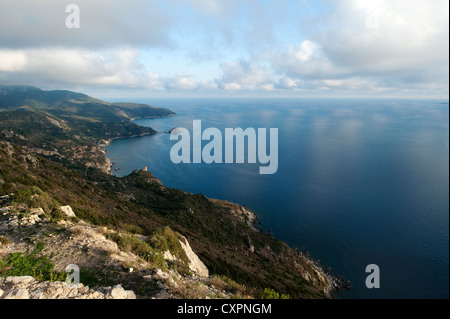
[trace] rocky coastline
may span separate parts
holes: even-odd
[[[330,269],[325,268],[319,261],[311,257],[308,252],[298,252],[315,270],[318,276],[325,278],[328,282],[328,285],[324,292],[329,297],[334,299],[341,290],[351,290],[351,283],[346,279],[333,273]],[[209,199],[212,201],[221,203],[231,208],[230,212],[238,217],[245,222],[253,231],[265,233],[265,231],[262,227],[259,216],[255,213],[238,204],[229,202],[224,200],[214,199]],[[100,147],[104,149],[105,157],[110,166],[108,173],[111,174],[110,170],[114,164],[107,156],[105,148],[114,140],[123,138],[121,137],[103,141]],[[150,134],[146,133],[138,136],[126,137],[128,138],[139,137],[159,134],[160,132]],[[178,114],[170,114],[172,115],[149,117],[147,118],[161,118],[174,116]],[[171,133],[177,129],[175,127],[167,132],[162,133]],[[270,231],[267,233],[273,236]],[[147,172],[147,167],[144,168]],[[250,247],[251,243],[249,243]]]

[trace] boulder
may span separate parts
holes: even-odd
[[[6,283],[19,284],[27,284],[36,282],[36,280],[31,276],[8,276],[5,281]]]
[[[72,217],[76,217],[76,216],[72,209],[69,205],[65,206],[61,206],[60,208],[63,213],[68,217],[70,218]]]
[[[111,297],[114,299],[127,299],[128,295],[126,291],[123,289],[121,285],[118,285],[114,286],[110,293]]]
[[[44,210],[41,208],[33,208],[31,209],[30,210],[30,214],[39,216],[44,214]]]
[[[23,288],[15,288],[17,289],[13,289],[5,298],[6,299],[29,299],[29,293],[27,289]]]
[[[207,268],[204,264],[194,252],[190,246],[189,243],[185,237],[181,237],[180,242],[181,246],[185,252],[189,260],[189,267],[191,271],[195,272],[198,276],[203,277],[209,277],[209,272]]]

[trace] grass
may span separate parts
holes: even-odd
[[[132,234],[125,234],[114,233],[110,234],[106,234],[107,238],[117,243],[120,250],[126,252],[130,252],[134,254],[157,267],[163,270],[167,270],[167,265],[165,261],[163,256],[160,251],[154,249],[153,247],[137,238]]]
[[[43,244],[39,243],[33,252],[26,256],[21,253],[12,253],[7,257],[0,261],[0,277],[17,276],[31,276],[40,281],[65,281],[67,277],[68,273],[54,271],[55,266],[51,261],[49,256],[45,255],[38,256],[43,248]]]
[[[46,217],[49,217],[51,222],[55,222],[65,219],[65,214],[60,210],[61,205],[49,194],[45,192],[35,185],[31,187],[17,190],[14,194],[12,202],[15,207],[19,207],[19,206],[24,204],[29,208],[41,208],[44,210]]]
[[[245,295],[247,292],[247,288],[243,285],[239,284],[233,280],[225,276],[212,276],[210,279],[209,283],[219,290],[223,290],[232,293],[236,295]]]
[[[118,273],[114,271],[98,269],[97,267],[93,269],[81,269],[80,274],[80,281],[83,285],[88,286],[92,288],[99,287],[113,286],[117,283],[116,280]]]
[[[227,277],[258,292],[252,296],[259,298],[261,292],[266,286],[284,294],[288,294],[293,298],[318,298],[320,287],[304,280],[298,272],[297,265],[301,265],[306,272],[311,267],[294,251],[285,244],[264,233],[255,233],[250,231],[248,226],[231,215],[226,207],[212,202],[202,195],[193,195],[175,189],[163,188],[151,181],[151,176],[142,172],[137,172],[122,178],[111,176],[94,169],[86,169],[69,162],[57,163],[55,161],[34,155],[39,163],[36,167],[23,160],[29,153],[17,146],[0,142],[0,178],[5,181],[0,192],[16,194],[15,203],[26,202],[29,207],[38,206],[46,206],[51,210],[61,204],[70,205],[78,218],[97,226],[103,226],[128,233],[122,237],[110,238],[125,249],[152,263],[157,268],[171,267],[177,269],[182,273],[185,265],[183,253],[178,246],[177,233],[183,234],[189,241],[192,248],[209,269],[210,273]],[[162,254],[167,249],[182,262],[167,265]],[[249,236],[255,248],[255,253],[249,255],[246,240]],[[140,241],[134,234],[146,235],[149,239],[147,243]],[[170,231],[165,230],[164,226],[170,226]],[[40,196],[31,198],[35,194]]]

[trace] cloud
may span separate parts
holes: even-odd
[[[346,70],[332,63],[326,55],[323,49],[319,44],[309,40],[305,40],[298,46],[292,46],[283,52],[279,53],[275,53],[271,59],[274,68],[292,77],[317,79],[320,78],[327,78],[345,75]]]
[[[325,30],[318,28],[312,38],[320,43],[330,60],[337,65],[355,70],[379,73],[407,72],[414,70],[421,71],[430,67],[434,68],[448,64],[449,2],[445,0],[426,1],[422,0],[398,0],[394,1],[382,0],[363,1],[353,0],[343,0],[341,5],[322,22],[327,26]]]
[[[26,54],[22,51],[4,50],[0,50],[0,72],[15,72],[23,70],[26,66],[27,60]]]
[[[220,64],[222,71],[222,75],[215,80],[219,88],[226,90],[271,90],[273,85],[270,76],[270,69],[261,65],[254,63],[250,63],[244,60],[240,60]]]
[[[147,71],[139,61],[139,52],[131,49],[118,49],[109,51],[103,54],[93,52],[89,50],[60,48],[56,49],[0,50],[0,74],[8,78],[10,83],[26,83],[36,85],[48,84],[47,85],[64,83],[68,84],[118,87],[122,86],[131,87],[140,87],[158,90],[163,88],[162,83],[157,75]]]
[[[183,75],[177,75],[176,77],[168,79],[166,85],[166,87],[170,89],[187,90],[194,90],[198,88],[198,84],[196,80],[192,77]]]
[[[332,1],[326,0],[321,4],[327,4],[327,8],[332,8],[328,14],[320,14],[320,19],[309,19],[307,39],[296,45],[292,45],[283,50],[274,50],[267,56],[275,72],[292,80],[277,83],[279,88],[299,88],[295,81],[308,81],[303,87],[311,86],[317,89],[354,90],[392,91],[407,92],[431,89],[448,95],[449,24],[448,1],[398,0],[394,1],[382,0],[365,1],[353,0]]]
[[[108,48],[127,45],[136,45],[153,47],[170,46],[172,41],[168,32],[176,20],[168,9],[163,11],[161,2],[142,0],[117,1],[105,0],[75,0],[80,9],[80,29],[67,29],[65,22],[68,15],[65,10],[66,6],[74,2],[67,0],[47,0],[43,1],[27,0],[16,1],[12,0],[2,0],[0,6],[0,48],[18,48],[59,47]]]
[[[79,0],[75,2],[81,9],[81,29],[69,29],[65,27],[66,7],[72,0],[2,0],[0,6],[0,83],[72,88],[123,88],[175,92],[233,91],[310,93],[337,92],[359,95],[384,92],[406,94],[417,92],[425,94],[448,95],[449,23],[448,0],[364,0],[271,1],[169,0],[165,1],[143,0]]]

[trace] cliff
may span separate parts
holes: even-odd
[[[56,227],[56,242],[44,243],[45,247],[65,247],[49,261],[59,272],[69,262],[79,264],[88,280],[96,277],[95,286],[110,287],[121,284],[143,298],[162,297],[232,297],[230,293],[257,298],[265,288],[273,289],[292,298],[328,298],[331,291],[342,287],[318,265],[284,243],[261,231],[257,224],[257,216],[240,205],[166,187],[148,169],[136,170],[130,175],[120,178],[107,174],[107,159],[98,144],[115,136],[126,136],[129,119],[122,122],[106,122],[86,117],[79,126],[79,114],[67,115],[68,109],[63,107],[65,117],[55,117],[59,106],[55,105],[50,116],[38,108],[2,109],[0,120],[0,188],[0,194],[9,194],[14,207],[12,228],[3,229],[2,235],[11,243],[18,243],[3,251],[3,262],[15,253],[30,254],[43,238],[43,232],[37,231],[36,238],[28,232],[42,224],[37,219],[27,221],[36,209],[42,209],[48,223],[45,227]],[[111,255],[92,245],[92,238],[74,248],[74,259],[59,259],[73,242],[70,233],[81,227],[101,229],[106,240],[115,243],[120,251],[136,256],[114,262],[109,258],[102,263],[98,261],[98,256]],[[108,269],[115,274],[116,281],[107,283],[97,280],[106,277],[101,269]],[[140,283],[144,277],[160,279],[161,283],[150,282],[144,287],[135,287],[133,283]],[[69,205],[77,218],[67,218],[60,208]],[[224,294],[211,288],[217,285],[223,287]],[[26,250],[21,250],[25,237],[29,241]],[[90,123],[95,123],[96,131],[88,130]],[[134,265],[124,266],[126,259]],[[111,267],[99,267],[105,263]],[[173,280],[174,276],[183,280]],[[110,246],[113,253],[115,245]]]

